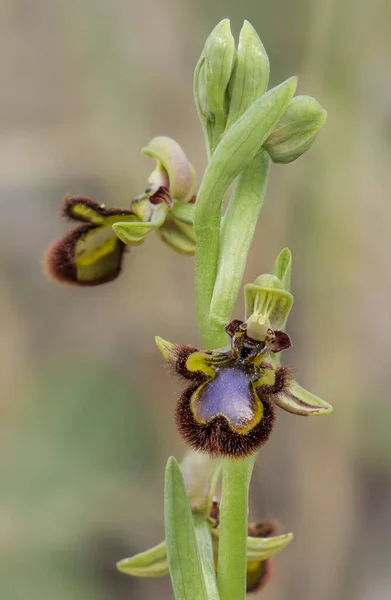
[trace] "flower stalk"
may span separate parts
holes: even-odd
[[[220,530],[218,564],[218,575],[217,579],[219,592],[221,600],[238,600],[245,598],[246,592],[247,536],[248,524],[248,500],[249,488],[255,457],[253,456],[239,461],[228,459],[222,459],[222,498],[220,510]]]
[[[204,345],[211,350],[225,346],[227,339],[225,327],[230,320],[241,284],[249,250],[266,190],[270,161],[268,150],[274,161],[287,162],[293,160],[309,148],[325,120],[325,112],[315,101],[295,102],[292,98],[296,90],[297,78],[292,78],[268,92],[269,60],[262,44],[252,26],[245,22],[241,32],[238,50],[230,82],[225,91],[228,102],[226,128],[222,136],[224,114],[220,111],[213,122],[213,110],[208,112],[208,96],[203,86],[208,60],[208,50],[213,44],[213,36],[219,26],[211,33],[196,69],[195,78],[195,94],[197,107],[205,135],[209,162],[198,192],[195,217],[196,248],[195,295],[200,334]],[[220,600],[244,600],[246,593],[246,540],[248,524],[248,492],[254,461],[254,456],[238,460],[227,458],[222,459],[222,496],[220,516],[220,535],[217,578]],[[267,335],[269,325],[268,316],[255,315],[255,329]],[[221,215],[223,198],[229,186],[237,178],[236,185],[225,215]],[[226,85],[228,71],[232,66],[232,47],[230,46],[229,59],[222,66],[220,53],[219,69],[225,76],[223,85]],[[284,116],[290,105],[294,107],[284,121]],[[227,22],[224,20],[224,30],[227,38]]]

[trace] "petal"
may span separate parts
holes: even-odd
[[[198,373],[202,375],[205,375],[209,378],[214,378],[216,374],[217,369],[228,366],[232,363],[232,358],[228,354],[217,352],[206,352],[198,351],[191,354],[187,357],[185,365],[187,370],[191,373]]]
[[[243,321],[236,319],[235,319],[226,325],[225,330],[227,334],[228,334],[231,339],[234,335],[240,331],[244,331],[246,329],[246,325]]]
[[[82,197],[70,197],[65,199],[63,209],[63,216],[76,221],[86,222],[98,225],[102,224],[104,220],[104,215],[102,210],[102,206],[88,198]]]
[[[223,365],[228,365],[231,361],[231,357],[225,354],[217,352],[211,353],[203,352],[191,346],[185,345],[174,344],[156,336],[155,340],[158,347],[164,357],[175,369],[177,373],[185,378],[202,382],[202,381],[215,376],[215,369]]]
[[[106,208],[105,205],[97,203],[88,198],[75,196],[64,199],[63,216],[75,221],[86,222],[96,225],[108,224],[106,219],[115,216],[119,218],[124,216],[127,220],[132,215],[132,211],[130,210],[114,208]]]
[[[164,540],[162,543],[146,551],[129,558],[121,559],[116,565],[118,570],[126,574],[141,577],[150,577],[155,578],[167,575],[169,574],[169,570],[166,549],[166,543]]]
[[[170,214],[161,228],[157,232],[160,238],[171,248],[177,252],[182,254],[191,255],[195,254],[196,242],[195,233],[193,227],[173,218]]]
[[[333,410],[332,406],[318,397],[301,387],[296,381],[292,380],[288,385],[285,391],[273,398],[274,403],[285,410],[294,414],[306,416],[312,416],[330,414]]]
[[[113,229],[120,240],[126,244],[131,245],[138,245],[144,242],[145,238],[152,229],[156,229],[162,226],[166,218],[168,212],[168,208],[166,204],[162,203],[155,206],[153,210],[152,216],[150,221],[117,222],[113,223]]]
[[[102,226],[98,227],[91,224],[87,224],[69,232],[50,247],[44,260],[49,275],[58,281],[83,285],[97,285],[111,281],[119,275],[125,246],[115,235],[110,227]]]
[[[271,350],[273,353],[277,353],[290,348],[292,345],[291,341],[289,337],[285,332],[279,331],[274,331],[274,334],[275,338],[273,344],[272,342]]]

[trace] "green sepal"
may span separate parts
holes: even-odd
[[[158,236],[172,249],[179,253],[187,255],[192,255],[195,253],[196,245],[195,232],[193,227],[173,218],[169,213],[164,223],[157,231]]]
[[[160,228],[165,221],[168,213],[168,206],[164,203],[154,206],[151,220],[146,222],[142,221],[138,221],[126,223],[122,222],[117,222],[113,224],[113,230],[122,242],[129,245],[139,245],[144,242],[145,238],[151,230]]]
[[[309,149],[325,122],[328,114],[314,98],[307,96],[296,96],[290,103],[284,115],[266,142],[265,147],[269,153],[273,161],[277,163],[288,163],[294,161]]]
[[[245,287],[245,297],[246,319],[251,319],[255,327],[257,322],[261,325],[274,330],[283,330],[293,304],[293,296],[283,288],[283,284],[279,278],[271,274],[265,274],[258,277],[253,284],[247,284]]]
[[[287,534],[267,538],[253,537],[247,537],[247,561],[263,561],[268,559],[279,553],[281,551],[293,540],[293,536],[292,532]]]
[[[183,202],[187,202],[192,199],[195,189],[195,172],[184,151],[176,141],[166,136],[160,136],[152,139],[146,147],[142,149],[142,153],[146,156],[153,158],[158,162],[155,170],[151,175],[149,180],[150,184],[156,188],[162,186],[168,189],[171,197]]]
[[[289,385],[287,391],[273,398],[274,403],[281,408],[293,414],[305,416],[317,416],[330,414],[334,409],[331,405],[320,398],[301,387],[294,379]]]
[[[195,208],[195,203],[186,203],[178,201],[174,201],[174,204],[170,212],[171,216],[177,220],[188,225],[192,226],[194,222]]]
[[[166,547],[166,542],[164,541],[158,545],[148,550],[138,554],[132,557],[123,559],[117,562],[116,566],[119,571],[128,575],[140,577],[147,577],[156,578],[168,575],[169,571]]]
[[[183,478],[180,468],[175,458],[171,457],[167,462],[165,482],[164,506],[167,554],[171,580],[176,600],[209,600],[210,596],[206,582],[199,552],[192,513]]]
[[[266,92],[268,86],[270,66],[268,57],[265,49],[257,33],[250,23],[245,20],[240,33],[237,54],[237,59],[228,89],[229,103],[229,109],[226,127],[227,130],[249,107],[260,96]]]
[[[292,256],[290,251],[288,248],[284,248],[279,254],[276,259],[273,265],[272,270],[272,274],[278,278],[281,282],[283,289],[288,292],[290,291],[291,274],[292,266]]]

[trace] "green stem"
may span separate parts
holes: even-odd
[[[225,326],[230,320],[241,284],[248,254],[254,234],[259,214],[263,204],[267,183],[270,160],[267,152],[262,151],[242,172],[238,178],[235,189],[222,223],[218,272],[215,283],[210,309],[210,321],[209,334],[218,347],[224,346],[226,342]]]
[[[217,582],[221,600],[245,600],[246,594],[246,576],[248,509],[248,497],[249,485],[255,458],[251,457],[239,461],[228,459],[222,460],[222,498],[220,510],[220,527],[218,561],[218,573]]]
[[[225,192],[236,177],[242,173],[260,152],[264,143],[284,113],[295,91],[297,82],[295,78],[291,78],[257,99],[223,136],[211,157],[203,177],[197,196],[195,219],[195,229],[197,242],[195,278],[195,291],[198,320],[203,343],[212,349],[213,337],[210,333],[210,307],[219,266],[220,232],[222,213],[222,203]]]

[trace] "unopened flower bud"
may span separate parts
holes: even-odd
[[[209,112],[216,118],[225,114],[225,98],[227,87],[231,77],[236,52],[234,39],[231,32],[229,19],[223,19],[212,31],[206,42],[204,50],[205,61],[204,76],[205,104]]]
[[[266,142],[265,147],[273,161],[277,163],[288,163],[294,161],[310,148],[320,130],[326,121],[327,113],[314,98],[307,96],[298,96],[292,99],[284,115]]]
[[[229,110],[226,127],[228,129],[247,109],[260,96],[266,91],[268,86],[270,66],[268,57],[265,49],[256,31],[248,21],[244,21],[240,34],[237,55],[237,59],[228,89],[229,105]]]

